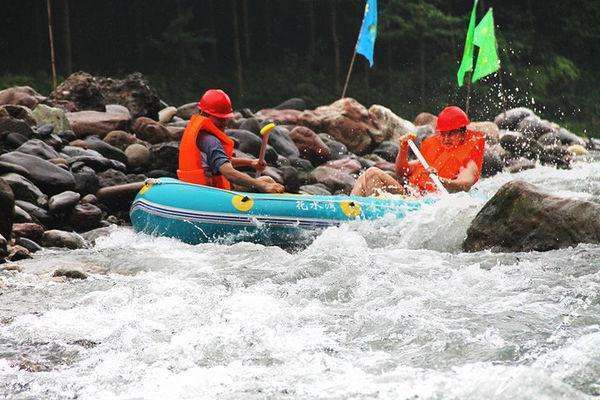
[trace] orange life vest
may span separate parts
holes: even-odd
[[[485,142],[483,134],[479,132],[467,131],[465,139],[462,143],[448,146],[443,144],[442,137],[439,133],[424,140],[420,147],[420,151],[431,167],[437,171],[439,177],[449,179],[456,179],[461,170],[466,167],[470,161],[474,161],[478,168],[477,180],[480,177],[483,161]],[[419,163],[411,172],[408,178],[409,184],[422,192],[434,192],[437,190],[435,185],[431,180],[428,173],[423,166]]]
[[[224,189],[231,189],[230,183],[224,176],[220,175],[208,176],[205,170],[202,161],[202,153],[197,145],[197,141],[198,135],[207,134],[211,134],[217,138],[221,143],[227,156],[231,159],[233,155],[234,143],[232,139],[214,125],[210,119],[195,114],[190,120],[185,129],[180,143],[179,152],[179,167],[177,174],[179,179],[186,182]]]

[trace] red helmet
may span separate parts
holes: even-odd
[[[436,131],[441,132],[445,132],[454,130],[462,128],[467,126],[470,122],[469,118],[462,109],[456,106],[447,107],[439,114],[436,125]]]
[[[212,89],[211,90],[207,90],[198,103],[198,108],[203,112],[212,116],[224,119],[231,118],[233,117],[233,113],[231,101],[228,95],[220,89]]]

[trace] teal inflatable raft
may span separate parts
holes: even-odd
[[[163,178],[147,181],[133,202],[130,214],[134,230],[148,234],[177,238],[187,243],[222,242],[228,243],[246,241],[269,245],[294,246],[310,240],[323,229],[357,219],[378,219],[389,213],[401,219],[409,212],[419,209],[427,200],[420,200],[399,198],[385,199],[344,196],[326,196],[283,194],[279,195],[236,192],[187,183],[169,178]]]

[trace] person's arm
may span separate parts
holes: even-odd
[[[263,172],[266,167],[266,162],[261,162],[257,159],[237,158],[233,157],[230,161],[234,168],[240,168],[249,167],[255,169],[256,171]]]
[[[461,170],[456,179],[452,179],[440,178],[440,180],[446,189],[451,192],[469,191],[474,184],[478,181],[479,174],[479,170],[476,163],[471,160],[464,169]]]
[[[400,177],[404,177],[405,178],[409,176],[413,169],[419,162],[415,160],[411,161],[410,162],[408,158],[409,154],[409,149],[408,140],[415,140],[415,134],[408,134],[401,137],[400,140],[398,155],[397,155],[395,163],[396,174]]]
[[[255,190],[266,193],[283,193],[285,189],[282,185],[277,183],[268,177],[263,177],[256,179],[242,172],[236,170],[233,166],[231,162],[227,162],[220,167],[219,172],[232,183],[248,187]]]

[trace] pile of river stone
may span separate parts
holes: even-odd
[[[162,102],[154,89],[137,73],[123,79],[99,78],[80,72],[72,75],[47,97],[28,87],[13,87],[0,91],[0,259],[16,260],[28,257],[42,246],[78,248],[86,245],[85,231],[92,239],[97,231],[110,225],[127,223],[129,206],[146,178],[176,177],[179,140],[190,117],[197,111],[195,102],[172,108]],[[238,113],[227,133],[236,141],[236,157],[257,157],[261,143],[259,132],[263,125],[274,120],[278,125],[271,135],[266,157],[268,164],[265,174],[285,185],[287,191],[319,195],[349,193],[359,173],[374,165],[393,174],[399,135],[415,131],[419,142],[434,133],[436,117],[428,113],[419,114],[413,122],[403,119],[381,105],[373,105],[368,109],[353,99],[347,98],[310,110],[303,99],[291,99],[274,108],[253,112],[246,109]],[[539,163],[568,168],[574,157],[583,156],[598,143],[583,139],[553,123],[541,119],[527,108],[517,108],[498,115],[493,122],[477,122],[471,127],[485,132],[487,144],[483,176],[490,176],[503,170],[516,171],[534,167]]]

